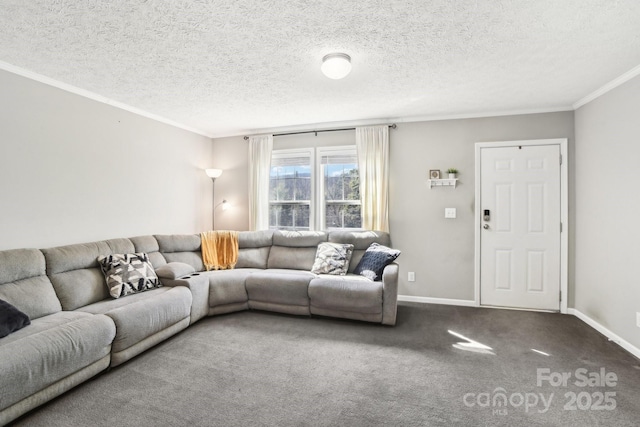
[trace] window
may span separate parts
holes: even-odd
[[[357,157],[355,145],[345,147],[325,147],[313,149],[289,150],[273,150],[270,173],[269,224],[271,229],[299,230],[311,230],[357,228],[361,228],[361,214]]]
[[[309,230],[312,223],[311,207],[312,193],[312,150],[306,150],[300,151],[282,150],[273,152],[270,170],[269,197],[269,225],[271,229],[300,230]]]
[[[322,196],[321,213],[322,222],[321,229],[361,228],[361,211],[357,157],[355,147],[345,147],[338,149],[319,149],[321,181],[321,191],[319,192]]]

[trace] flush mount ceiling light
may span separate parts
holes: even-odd
[[[341,79],[347,76],[350,72],[352,68],[351,63],[351,59],[349,55],[342,53],[331,53],[323,57],[321,69],[324,75],[332,79]]]

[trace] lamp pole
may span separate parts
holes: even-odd
[[[215,178],[212,177],[212,230],[215,230],[215,183]]]
[[[220,169],[206,169],[205,171],[208,177],[209,176],[212,180],[212,208],[213,206],[212,213],[212,229],[215,229],[215,206],[216,208],[215,201],[215,180],[221,175],[223,171]]]

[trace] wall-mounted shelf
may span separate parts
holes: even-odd
[[[428,181],[430,190],[431,189],[435,187],[451,187],[455,188],[457,185],[458,178],[454,179],[429,179]]]

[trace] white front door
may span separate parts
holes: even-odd
[[[480,305],[560,311],[561,256],[561,169],[560,144],[546,145],[529,145],[480,148],[480,198],[479,202],[480,225]]]

